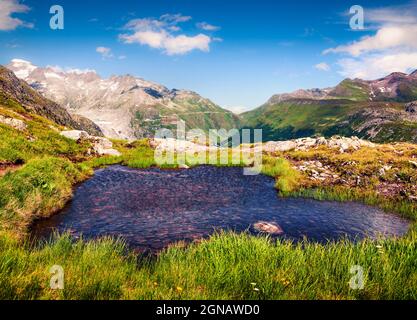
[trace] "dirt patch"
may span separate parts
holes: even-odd
[[[1,164],[0,162],[0,177],[2,177],[9,172],[12,172],[17,170],[21,168],[22,166],[23,165],[13,164]]]

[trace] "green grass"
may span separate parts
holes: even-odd
[[[261,173],[276,178],[276,188],[283,196],[293,191],[299,187],[302,177],[300,173],[291,166],[290,162],[282,158],[271,157],[269,156],[263,156],[263,161]]]
[[[28,127],[26,131],[19,131],[0,123],[0,163],[25,163],[36,157],[43,156],[65,157],[74,161],[79,161],[86,158],[85,155],[89,146],[87,143],[83,144],[78,144],[74,141],[61,136],[58,130],[61,128],[49,120],[33,114],[27,119],[13,113],[9,110],[0,106],[0,115],[11,116],[20,120],[24,120]]]
[[[16,233],[21,234],[25,234],[29,225],[34,219],[42,217],[48,217],[53,213],[61,209],[72,196],[72,189],[73,185],[85,179],[92,174],[90,168],[75,165],[68,160],[50,157],[45,157],[29,161],[24,167],[17,171],[8,173],[0,179],[0,230],[12,230]]]
[[[348,241],[323,245],[308,243],[295,245],[289,242],[274,243],[264,237],[256,237],[245,234],[224,233],[185,248],[176,245],[163,252],[155,260],[143,260],[138,264],[134,256],[126,253],[126,248],[122,243],[107,239],[86,242],[81,240],[74,243],[65,235],[50,243],[35,249],[19,243],[5,235],[0,236],[0,298],[5,299],[255,299],[417,299],[417,245],[415,232],[406,239],[367,241],[355,244]],[[65,290],[53,290],[49,288],[50,275],[49,270],[53,265],[62,265],[64,272]],[[363,268],[365,277],[364,290],[353,290],[348,286],[351,278],[350,268],[356,264]]]
[[[142,169],[151,167],[156,165],[154,158],[154,154],[153,149],[150,148],[148,140],[140,140],[133,143],[130,147],[124,154],[122,163],[132,168],[140,168]]]
[[[417,207],[415,202],[402,199],[398,199],[397,201],[393,201],[393,199],[377,195],[375,191],[370,188],[366,190],[360,190],[352,188],[335,186],[337,187],[310,188],[308,189],[302,188],[288,192],[286,196],[309,198],[322,201],[337,201],[341,202],[352,201],[359,202],[380,208],[388,212],[396,213],[405,218],[416,220],[417,218]]]
[[[153,152],[147,139],[130,143],[114,140],[114,146],[124,154],[119,157],[88,157],[88,145],[78,145],[72,140],[61,137],[51,126],[51,121],[32,115],[26,120],[29,129],[22,132],[0,125],[0,164],[24,163],[21,168],[0,178],[0,299],[417,299],[417,247],[415,224],[405,238],[355,243],[347,241],[322,245],[307,242],[297,245],[287,242],[272,243],[268,238],[228,233],[217,234],[207,240],[187,246],[176,244],[153,259],[139,259],[122,242],[107,238],[90,241],[79,240],[74,242],[69,235],[58,236],[52,241],[35,247],[24,240],[33,219],[49,216],[62,208],[72,196],[73,186],[91,176],[95,168],[119,163],[134,168],[147,168],[156,166]],[[383,178],[389,182],[400,182],[411,186],[415,184],[416,174],[407,161],[417,155],[414,147],[404,146],[402,157],[389,150],[363,150],[350,154],[336,155],[328,150],[320,150],[263,157],[262,173],[275,178],[277,188],[282,195],[294,195],[343,201],[357,200],[391,209],[415,219],[417,215],[415,205],[400,198],[386,199],[377,198],[366,189],[334,187],[307,189],[306,177],[292,167],[291,161],[319,159],[345,171],[346,178],[359,172],[370,177],[378,170],[380,161],[391,164],[399,169]],[[366,278],[364,290],[351,290],[348,285],[351,275],[349,271],[354,264],[364,267]],[[64,267],[65,290],[50,290],[50,269],[54,264]],[[247,166],[251,161],[233,161],[233,154],[229,150],[226,163],[215,162],[217,166]],[[0,114],[9,115],[13,112],[22,112],[17,104],[8,109],[0,108]],[[359,163],[356,167],[343,164],[351,159]],[[374,178],[368,178],[374,187],[377,182]],[[191,167],[199,164],[187,162]],[[163,167],[175,168],[176,164]]]

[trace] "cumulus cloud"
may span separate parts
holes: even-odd
[[[190,52],[194,50],[198,50],[208,52],[210,48],[210,44],[213,40],[212,38],[202,33],[191,36],[184,34],[176,34],[182,29],[177,25],[191,20],[191,17],[178,14],[166,14],[157,19],[147,18],[135,19],[130,21],[125,25],[125,29],[131,32],[128,33],[120,34],[119,37],[123,42],[129,44],[138,43],[142,45],[146,45],[152,48],[159,49],[168,55],[182,55]]]
[[[374,36],[367,36],[358,41],[348,44],[325,50],[324,53],[347,53],[353,56],[357,57],[364,53],[393,48],[401,46],[417,49],[417,24],[413,25],[402,25],[381,27]]]
[[[393,72],[399,72],[409,73],[417,69],[417,52],[410,52],[406,53],[400,52],[394,52],[390,53],[365,55],[357,59],[349,58],[344,58],[339,60],[338,63],[342,68],[340,72],[344,76],[352,78],[371,79],[375,79],[384,76]]]
[[[314,67],[318,70],[323,71],[330,71],[331,68],[330,67],[327,63],[323,62],[318,64],[317,63]]]
[[[30,11],[29,7],[23,4],[21,4],[19,0],[0,0],[0,31],[7,31],[14,30],[19,27],[33,28],[33,24],[24,21],[18,18],[11,16],[17,13],[26,13]]]
[[[100,54],[101,55],[103,59],[110,58],[114,57],[113,56],[112,51],[111,53],[111,48],[101,46],[96,48],[96,52]]]
[[[197,23],[196,26],[201,29],[207,31],[216,31],[220,29],[220,27],[212,25],[208,23],[204,22],[199,22],[201,23]]]
[[[325,50],[324,54],[338,54],[346,56],[339,59],[338,63],[341,68],[340,74],[353,78],[357,77],[366,79],[370,79],[380,77],[392,72],[408,72],[417,68],[417,0],[408,4],[375,9],[365,9],[366,21],[370,28],[367,30],[376,30],[374,34],[363,37],[356,41]]]

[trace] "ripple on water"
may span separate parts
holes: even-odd
[[[133,247],[139,250],[157,251],[174,242],[182,240],[189,242],[208,236],[218,229],[233,230],[239,232],[247,230],[257,234],[253,224],[264,222],[279,226],[283,231],[282,237],[297,240],[306,237],[313,241],[323,242],[340,239],[344,237],[351,239],[374,238],[380,235],[388,237],[400,236],[407,232],[409,223],[398,216],[383,213],[379,209],[357,203],[344,203],[295,198],[279,198],[276,193],[273,179],[262,175],[254,176],[244,176],[241,168],[221,168],[205,166],[184,170],[163,170],[154,168],[143,170],[132,169],[121,166],[112,166],[105,169],[97,170],[95,176],[78,187],[70,204],[60,213],[51,218],[37,222],[33,229],[34,237],[48,237],[54,229],[60,232],[70,229],[74,236],[82,235],[86,238],[93,238],[101,236],[111,236],[122,237]]]

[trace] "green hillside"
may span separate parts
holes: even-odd
[[[245,113],[241,115],[242,127],[263,129],[263,140],[283,140],[318,135],[328,137],[334,135],[340,135],[347,136],[354,135],[377,142],[390,142],[394,141],[417,142],[417,117],[414,112],[406,112],[405,104],[417,100],[417,82],[416,77],[395,73],[384,78],[373,81],[354,80],[346,79],[332,89],[324,96],[319,99],[308,99],[300,97],[297,92],[285,95],[285,100],[279,102],[275,99],[256,109]]]

